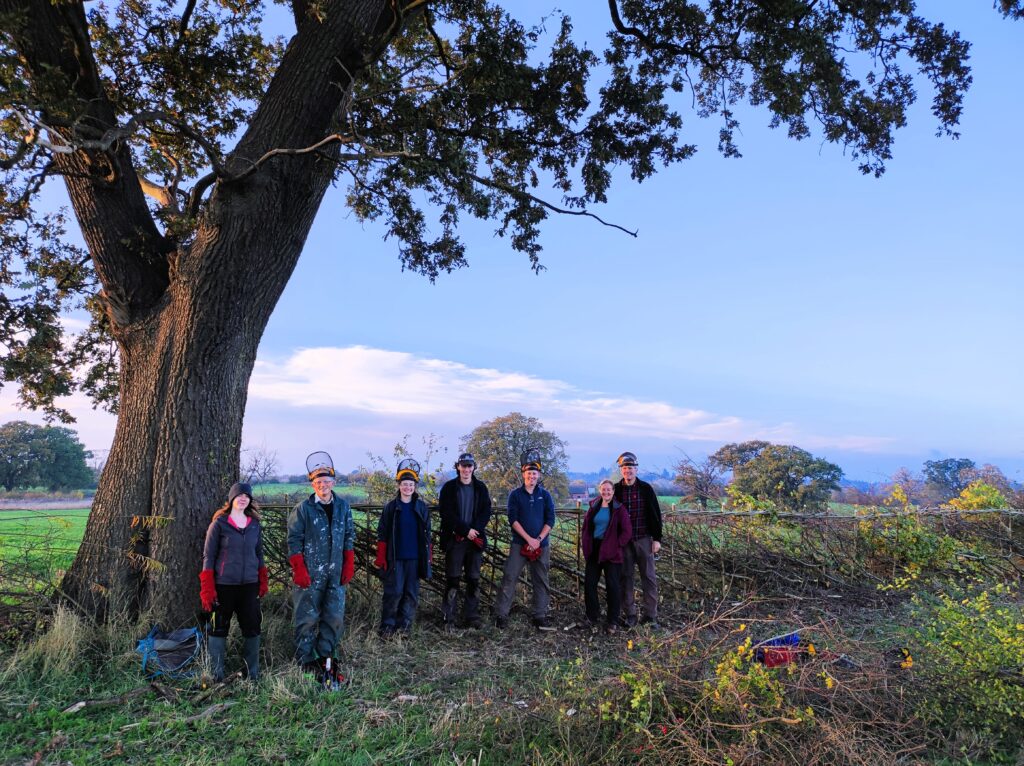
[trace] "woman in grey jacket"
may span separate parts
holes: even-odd
[[[204,611],[213,613],[213,628],[207,641],[214,681],[223,680],[227,638],[232,617],[237,615],[244,640],[243,657],[248,678],[258,681],[261,626],[260,599],[268,592],[268,576],[263,557],[261,524],[257,506],[253,500],[251,485],[237,482],[229,490],[227,503],[216,511],[207,531],[205,542],[200,595]]]

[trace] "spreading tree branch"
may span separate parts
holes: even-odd
[[[452,71],[454,67],[445,50],[443,42],[436,30],[434,24],[433,15],[428,8],[424,8],[424,13],[425,25],[435,44],[438,55],[444,65],[446,74],[446,80],[450,81],[452,78]]]
[[[704,65],[710,67],[710,63],[699,49],[682,46],[672,42],[657,40],[637,27],[626,25],[621,17],[616,0],[608,0],[609,10],[612,22],[617,32],[623,35],[635,38],[647,49],[651,51],[658,50],[667,52],[673,55],[684,57],[691,56],[698,59]]]
[[[528,200],[543,207],[559,214],[589,217],[608,227],[617,229],[635,238],[638,236],[638,231],[632,231],[620,225],[606,221],[599,216],[587,210],[576,210],[559,207],[537,196],[495,180],[482,177],[475,174],[469,173],[467,177],[483,186],[500,191],[516,198]]]
[[[179,48],[184,45],[185,37],[191,17],[194,11],[196,4],[196,0],[188,0],[185,8],[182,14],[177,37],[176,46]]]

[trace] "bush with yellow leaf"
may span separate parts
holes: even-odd
[[[979,586],[951,586],[949,590],[935,595],[921,593],[913,599],[916,626],[911,631],[915,645],[913,670],[924,682],[922,708],[927,717],[945,724],[992,735],[999,742],[1019,742],[1024,736],[1024,617],[1021,594],[1017,586],[999,583],[986,588]]]

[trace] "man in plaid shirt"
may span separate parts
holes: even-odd
[[[628,628],[637,625],[638,616],[634,589],[636,568],[640,570],[641,585],[643,596],[643,616],[640,622],[658,628],[657,618],[659,601],[655,567],[655,557],[661,548],[662,518],[660,506],[653,488],[650,484],[637,478],[638,461],[634,453],[624,452],[618,457],[617,462],[623,478],[614,485],[615,498],[625,506],[632,524],[632,540],[623,548],[622,578],[621,582],[623,621]]]

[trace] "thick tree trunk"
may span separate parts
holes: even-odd
[[[288,181],[272,172],[256,175],[224,221],[205,221],[193,246],[178,259],[165,300],[149,318],[118,333],[121,356],[121,400],[116,435],[94,501],[80,552],[62,584],[63,595],[86,612],[102,619],[119,612],[134,617],[143,613],[170,626],[189,622],[198,608],[198,580],[204,535],[214,509],[223,502],[230,484],[237,480],[241,433],[249,380],[265,325],[293,270],[332,173],[332,162],[311,156],[303,184],[290,183],[294,196],[274,207],[273,200],[286,197],[277,186]],[[253,261],[261,262],[259,279],[252,277]]]
[[[83,230],[103,283],[108,315],[121,353],[120,410],[114,442],[97,491],[80,552],[62,583],[62,595],[86,613],[103,619],[115,613],[144,614],[169,626],[187,623],[199,607],[198,582],[204,534],[212,514],[236,479],[248,382],[265,325],[292,272],[335,169],[339,146],[332,143],[313,153],[274,158],[243,178],[217,182],[190,244],[174,251],[156,232],[137,187],[127,150],[120,151],[113,188],[73,174],[66,185],[79,218],[104,224]],[[344,95],[351,92],[352,75],[374,57],[373,51],[397,31],[382,0],[335,1],[323,21],[303,20],[246,132],[225,164],[234,174],[248,169],[270,149],[309,147],[337,127]],[[66,54],[69,34],[52,42],[44,24],[27,37],[26,45],[52,44],[51,60]],[[79,11],[71,20],[54,14],[50,28],[62,22],[84,28],[86,17]],[[118,226],[105,226],[106,217],[122,223],[133,236],[117,236]],[[108,157],[73,156],[85,168]],[[41,0],[32,0],[41,15],[51,6]]]
[[[80,554],[64,580],[63,593],[87,612],[103,617],[120,612],[133,616],[144,611],[172,626],[186,621],[198,606],[197,587],[203,537],[213,511],[238,475],[238,458],[247,387],[265,319],[240,290],[235,296],[227,284],[213,299],[221,304],[218,311],[203,310],[186,288],[178,292],[150,323],[136,329],[122,342],[121,407],[114,441],[93,505]]]

